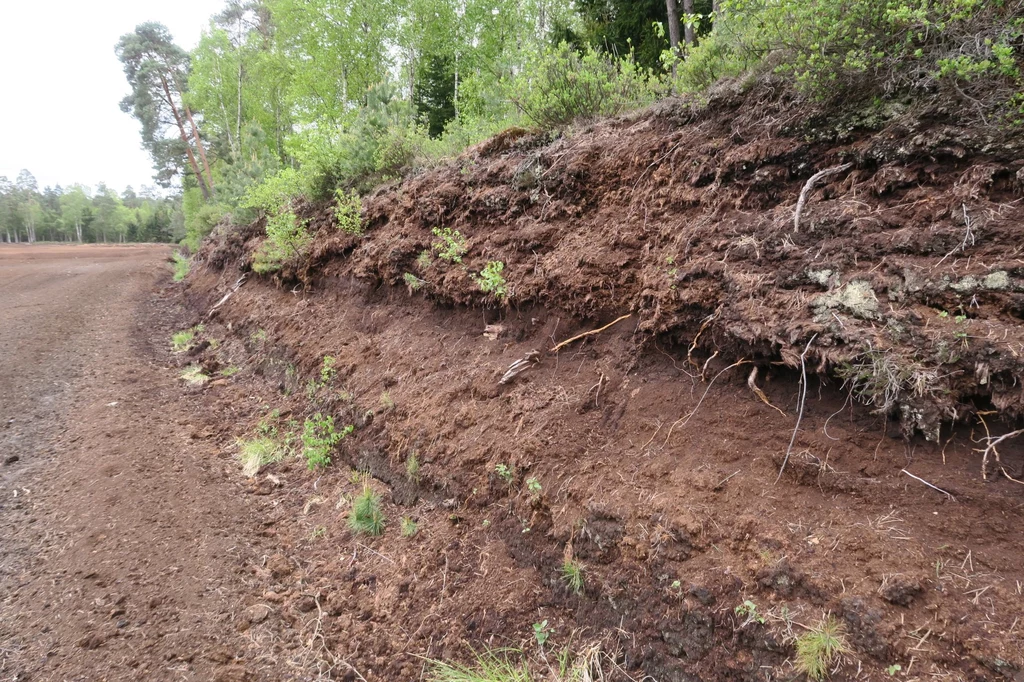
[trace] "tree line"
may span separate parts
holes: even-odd
[[[180,228],[181,218],[176,199],[163,197],[153,187],[143,188],[138,194],[129,186],[120,195],[103,183],[98,184],[94,189],[78,184],[63,189],[60,185],[39,190],[36,178],[27,170],[22,170],[13,182],[5,176],[0,176],[0,241],[9,243],[45,241],[70,242],[168,242],[174,238],[176,221]]]
[[[1023,0],[892,0],[851,4],[845,0],[388,0],[228,0],[191,52],[178,47],[165,27],[150,22],[123,36],[116,46],[131,91],[120,106],[139,120],[159,184],[181,183],[184,227],[192,246],[220,219],[249,220],[244,198],[250,188],[287,170],[299,170],[305,195],[325,199],[338,189],[360,191],[451,155],[509,126],[558,127],[577,119],[614,114],[672,94],[701,93],[722,78],[768,76],[785,81],[799,97],[845,102],[943,94],[978,110],[981,120],[1024,124]]]

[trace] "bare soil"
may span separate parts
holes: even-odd
[[[283,429],[317,411],[356,428],[325,471],[309,471],[294,457],[269,466],[251,483],[291,568],[273,576],[282,619],[317,638],[322,669],[343,679],[418,680],[426,657],[464,660],[481,647],[519,647],[541,661],[531,626],[545,620],[555,629],[549,647],[601,645],[628,676],[665,682],[793,679],[794,640],[830,614],[843,625],[850,650],[832,680],[1024,680],[1024,557],[1021,441],[1008,440],[983,472],[980,438],[1009,431],[1020,414],[1022,357],[1020,227],[1024,214],[1019,140],[998,140],[956,125],[947,112],[891,117],[880,132],[757,93],[695,109],[677,103],[554,138],[511,131],[438,168],[379,190],[364,203],[365,235],[339,233],[329,204],[303,207],[315,238],[308,252],[271,277],[256,277],[248,267],[263,238],[262,224],[221,230],[203,248],[185,293],[196,323],[246,274],[245,281],[207,323],[207,346],[195,357],[211,374],[228,365],[245,368],[218,392],[235,391],[237,408],[220,441],[251,436],[268,419]],[[352,535],[346,517],[365,476],[386,501],[387,531],[382,539]],[[433,227],[459,229],[469,249],[460,264],[439,260]],[[507,303],[481,291],[477,277],[486,262],[501,260],[509,291]],[[852,167],[812,190],[798,229],[792,215],[804,184],[816,171],[850,162]],[[586,590],[571,594],[558,571],[567,556],[585,565]],[[627,320],[555,351],[558,342],[628,314]],[[313,386],[325,355],[335,359],[337,375],[324,387]],[[809,378],[799,432],[783,468],[800,409],[801,365]],[[528,369],[504,384],[500,380],[514,362],[525,359]],[[419,523],[412,539],[398,533],[403,515]],[[755,603],[758,619],[736,612],[746,600]],[[754,367],[764,401],[747,384]],[[405,471],[412,455],[421,463],[416,478]]]
[[[155,246],[97,246],[3,245],[0,254],[0,458],[0,680],[189,680],[291,679],[291,668],[282,661],[268,661],[241,628],[261,564],[260,523],[233,470],[227,475],[213,427],[223,418],[181,391],[171,365],[167,339],[182,311],[162,294],[171,277],[164,262],[171,250]]]

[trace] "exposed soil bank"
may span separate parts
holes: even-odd
[[[768,98],[716,102],[701,112],[670,105],[633,119],[611,121],[551,142],[524,134],[505,134],[448,165],[379,191],[365,204],[366,236],[337,233],[329,207],[307,206],[316,236],[308,256],[273,279],[249,278],[206,324],[205,345],[182,362],[199,362],[208,370],[243,367],[228,383],[257,398],[234,403],[220,440],[249,436],[274,407],[287,419],[321,411],[356,427],[327,471],[311,473],[293,459],[269,466],[253,484],[285,557],[271,576],[281,618],[306,632],[313,619],[322,665],[342,679],[417,680],[425,657],[466,658],[470,647],[516,645],[535,651],[531,625],[546,619],[556,630],[553,645],[600,640],[625,669],[661,680],[759,680],[791,677],[792,641],[830,611],[844,624],[853,651],[833,679],[891,679],[886,667],[901,665],[900,679],[1020,679],[1024,656],[1019,618],[1024,604],[1024,488],[1006,477],[1020,477],[1024,454],[1013,440],[1000,450],[1004,470],[981,471],[979,408],[993,430],[1020,412],[1022,275],[1019,253],[1021,156],[1017,147],[956,126],[939,115],[892,120],[876,134]],[[262,238],[259,225],[212,237],[186,287],[197,323],[243,273]],[[387,501],[388,531],[380,540],[352,537],[345,518],[360,484],[352,469],[369,473]],[[440,226],[458,229],[468,240],[463,264],[417,261]],[[497,259],[505,263],[508,305],[480,292],[473,275]],[[809,390],[796,445],[780,481],[776,481],[798,414],[800,354],[806,349]],[[818,169],[853,164],[810,193],[797,230],[792,215],[803,185]],[[586,565],[586,591],[571,595],[557,574],[565,555]],[[305,389],[326,355],[336,358],[337,375],[324,388]],[[628,313],[633,317],[556,352],[556,343]],[[530,368],[502,385],[499,381],[513,362],[530,356]],[[402,515],[418,520],[419,533],[405,540],[397,530]],[[735,613],[745,599],[754,602],[765,623]],[[746,386],[754,366],[768,405]],[[881,415],[855,401],[858,396],[891,409]],[[856,379],[854,396],[842,389],[837,373]],[[400,283],[407,272],[423,282],[411,293]],[[411,455],[421,463],[418,481],[405,473]],[[499,464],[514,472],[509,482],[495,472]]]

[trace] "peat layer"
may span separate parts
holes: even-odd
[[[1011,438],[983,459],[983,436],[1005,433],[1022,414],[1024,154],[1020,140],[957,124],[955,111],[903,111],[895,104],[836,117],[762,89],[718,96],[700,108],[676,102],[555,137],[511,130],[443,165],[379,189],[363,203],[364,235],[338,231],[330,204],[299,207],[315,237],[307,253],[270,278],[252,275],[211,316],[206,313],[239,281],[264,237],[263,224],[218,229],[203,246],[184,292],[207,339],[182,361],[243,371],[195,390],[234,407],[222,433],[226,451],[268,419],[281,425],[319,411],[355,428],[322,473],[291,457],[265,468],[251,484],[281,549],[263,575],[277,615],[316,637],[321,665],[341,679],[418,680],[424,657],[466,659],[471,647],[515,646],[539,657],[531,625],[548,620],[553,647],[599,642],[622,669],[662,681],[775,679],[793,676],[794,640],[830,612],[844,626],[850,651],[833,679],[891,679],[887,667],[899,665],[903,679],[1021,679],[1024,564],[1022,448]],[[385,501],[387,531],[381,539],[352,536],[345,519],[362,484],[352,470],[364,471]],[[461,263],[441,259],[434,228],[457,230],[466,241]],[[501,261],[508,299],[480,290],[481,272]],[[583,562],[583,594],[568,591],[558,569],[566,557]],[[335,375],[316,385],[325,355],[334,358]],[[616,325],[553,350],[562,341],[616,320]],[[419,523],[415,537],[400,537],[402,515]],[[806,191],[798,221],[796,206],[812,175],[835,168]]]

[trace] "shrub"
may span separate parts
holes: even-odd
[[[374,536],[381,536],[384,531],[385,521],[381,507],[380,496],[375,493],[369,485],[364,485],[363,490],[354,500],[349,519],[349,526],[355,533]]]
[[[405,516],[401,518],[401,535],[406,538],[410,538],[416,535],[418,531],[418,525],[411,517]]]
[[[335,430],[334,420],[332,416],[324,416],[318,413],[312,417],[305,420],[303,432],[301,437],[303,445],[303,455],[310,469],[325,467],[331,463],[330,452],[335,445],[355,429],[352,425],[346,426],[339,432]]]
[[[657,77],[637,64],[631,54],[617,60],[587,47],[582,53],[563,42],[558,46],[533,55],[523,71],[509,86],[508,95],[528,120],[543,128],[555,128],[567,125],[578,119],[592,119],[603,116],[611,116],[651,103],[662,94],[663,86]]]
[[[252,270],[259,274],[266,274],[280,269],[285,262],[302,254],[312,239],[305,227],[306,221],[299,221],[294,212],[289,210],[278,214],[268,217],[266,227],[267,238],[255,253],[252,264]]]
[[[361,218],[362,203],[358,193],[353,190],[347,191],[337,189],[335,195],[335,207],[334,212],[336,224],[338,229],[349,234],[358,235],[363,233]]]
[[[191,263],[189,258],[180,252],[176,252],[172,255],[173,263],[173,281],[177,282],[181,281],[188,276],[191,267]]]

